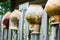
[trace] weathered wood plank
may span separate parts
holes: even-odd
[[[33,34],[31,36],[31,40],[40,40],[39,37],[39,35]]]
[[[18,40],[24,40],[22,39],[24,35],[23,36],[23,32],[24,28],[23,30],[24,26],[23,28],[24,24],[24,22],[23,24],[24,20],[25,12],[28,6],[28,2],[20,5],[19,6],[19,10],[22,10],[22,15],[20,16],[19,23],[18,35]],[[25,6],[24,7],[24,5],[25,5]]]
[[[7,29],[3,29],[3,40],[7,40],[8,39],[7,34]]]
[[[45,11],[43,11],[42,16],[41,26],[40,35],[40,40],[47,40],[48,36],[47,38],[47,15]]]
[[[3,27],[1,25],[1,40],[3,40]],[[2,19],[2,15],[1,14],[1,19]],[[1,21],[2,21],[2,20],[1,20]]]
[[[56,30],[57,28],[54,24],[52,27],[51,39],[52,40],[56,40]]]
[[[26,2],[26,3],[19,5],[19,10],[23,10],[28,8],[29,4],[29,2]]]
[[[19,20],[19,24],[18,33],[18,40],[22,40],[22,34],[23,36],[22,31],[23,19],[23,12]]]
[[[11,35],[12,31],[10,28],[8,31],[8,40],[12,40],[12,33]],[[10,20],[9,21],[9,27],[11,27]]]
[[[60,25],[59,23],[58,34],[58,40],[60,40]]]
[[[16,40],[17,36],[16,30],[12,30],[12,40]]]
[[[28,36],[30,35],[27,33],[29,33],[28,24],[25,19],[24,28],[24,40],[29,40]]]
[[[12,36],[11,38],[12,33],[11,35],[11,30],[9,28],[8,33],[8,40],[11,40]]]
[[[1,40],[3,40],[3,28],[1,26]]]
[[[24,28],[23,26],[24,30],[23,32],[24,34],[24,40],[29,40],[28,34],[29,36],[28,32],[29,34],[28,24],[26,20],[25,15],[27,13],[25,13],[29,5],[28,1],[27,3],[23,4],[26,5],[26,7],[25,5],[23,12],[24,10],[23,14],[24,12]]]
[[[58,36],[57,40],[60,40],[60,28],[58,28]]]

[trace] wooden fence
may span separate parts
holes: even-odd
[[[19,10],[22,10],[22,14],[20,18],[21,18],[21,20],[19,20],[19,27],[18,30],[11,30],[11,29],[3,29],[0,24],[0,40],[48,40],[48,27],[47,26],[49,25],[47,23],[48,23],[47,15],[45,11],[42,13],[41,29],[40,29],[40,34],[31,34],[29,35],[29,31],[28,31],[28,23],[26,22],[26,20],[25,20],[25,12],[27,9],[29,5],[28,1],[28,2],[20,5],[19,5]],[[0,16],[0,23],[1,23],[2,16]],[[26,5],[24,6],[24,5]],[[30,37],[29,37],[30,36]]]

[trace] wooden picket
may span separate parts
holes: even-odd
[[[47,35],[48,37],[47,32],[47,22],[48,24],[47,19],[47,15],[44,9],[44,12],[42,14],[42,20],[41,29],[40,33],[41,31],[40,36],[40,40],[47,40],[48,39]]]
[[[18,36],[18,40],[24,40],[22,39],[27,40],[28,40],[28,25],[25,20],[25,12],[27,9],[29,5],[29,2],[27,2],[27,3],[19,5],[19,10],[23,11],[22,12],[22,14],[20,18],[19,25]],[[25,6],[24,7],[24,5],[25,5]],[[24,21],[25,21],[25,22],[24,23]],[[24,32],[24,33],[23,34],[23,32]]]

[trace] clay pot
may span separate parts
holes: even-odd
[[[9,20],[10,12],[8,12],[3,16],[2,21],[2,27],[5,28],[9,28]]]
[[[57,15],[60,14],[60,0],[55,1],[57,0],[48,0],[46,4],[45,9],[48,15],[51,16],[57,14]]]
[[[41,16],[43,12],[43,9],[41,5],[33,4],[31,4],[28,8],[25,15],[26,21],[28,22],[29,26],[29,31],[30,29],[32,34],[33,32],[33,34],[36,33],[36,34],[40,32],[39,30],[41,30],[39,28],[41,24],[41,19],[42,17]]]
[[[39,24],[41,21],[41,16],[43,9],[41,6],[42,5],[37,5],[34,4],[30,5],[26,12],[26,18],[28,22],[28,23],[35,24]]]
[[[51,22],[49,23],[54,24],[60,24],[60,15],[55,15],[50,17]]]
[[[29,29],[31,32],[31,34],[39,34],[40,32],[40,25],[38,24],[33,24],[29,25],[30,28]]]
[[[50,17],[51,21],[53,21],[52,19],[54,18],[54,22],[52,22],[52,24],[56,24],[60,23],[60,19],[59,21],[60,17],[60,0],[48,0],[46,5],[45,8],[45,9],[47,13]]]
[[[19,16],[20,18],[21,12],[20,11],[15,9],[11,14],[10,17],[10,29],[18,30],[19,20]]]

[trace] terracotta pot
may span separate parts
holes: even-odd
[[[39,34],[40,32],[40,25],[38,24],[30,24],[29,27],[30,32],[31,30],[31,34]]]
[[[60,24],[60,15],[55,15],[50,17],[51,21],[51,24]]]
[[[3,16],[2,21],[2,27],[5,28],[9,28],[9,20],[10,12],[8,12]]]
[[[51,16],[51,15],[60,14],[60,0],[55,1],[57,0],[48,0],[46,4],[45,9],[46,10],[48,15]]]
[[[20,11],[15,9],[11,14],[10,17],[10,29],[18,30],[19,18],[21,14],[21,12]]]
[[[54,22],[52,22],[52,24],[56,24],[60,23],[60,0],[48,0],[46,5],[45,8],[45,9],[47,13],[50,17],[51,21],[53,21],[52,19],[54,18]]]
[[[28,22],[28,23],[33,24],[40,24],[41,20],[41,15],[43,11],[43,9],[41,5],[33,4],[31,4],[28,8],[26,12],[25,16]]]
[[[31,4],[28,8],[25,15],[26,21],[28,22],[29,26],[29,30],[31,30],[31,33],[35,34],[33,33],[37,34],[41,31],[39,31],[40,29],[41,20],[42,16],[41,16],[43,12],[43,9],[41,5],[33,4]]]

